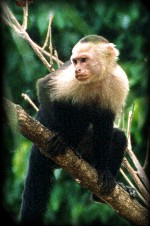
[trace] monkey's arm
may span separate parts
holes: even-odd
[[[66,62],[61,68],[54,72],[50,74],[49,74],[43,78],[39,79],[37,82],[37,89],[38,97],[40,104],[38,120],[46,127],[50,130],[53,131],[53,135],[51,139],[50,138],[51,146],[49,153],[52,155],[56,155],[59,153],[64,153],[66,149],[67,145],[63,140],[60,132],[62,129],[57,121],[56,116],[56,112],[59,111],[59,110],[51,99],[50,95],[52,91],[53,87],[52,82],[53,77],[58,76],[61,71],[66,70],[70,64],[70,62]]]

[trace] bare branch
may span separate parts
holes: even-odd
[[[3,10],[3,12],[5,16],[5,18],[7,18],[13,25],[14,23],[14,25],[19,31],[21,28],[21,26],[11,11],[7,5],[4,1],[1,1],[0,4]]]
[[[128,153],[130,156],[137,170],[137,173],[143,182],[148,191],[150,190],[150,185],[147,177],[146,174],[138,160],[131,148],[131,145],[128,145],[127,152],[128,150]]]
[[[130,131],[131,127],[131,125],[133,117],[134,107],[134,103],[132,109],[129,113],[128,120],[127,133],[128,143],[127,152],[129,155],[134,164],[135,168],[136,166],[137,172],[137,173],[140,178],[143,182],[147,190],[150,191],[150,185],[147,177],[145,172],[142,167],[136,156],[132,150],[131,139]],[[126,166],[128,165],[126,164],[125,164]],[[131,171],[130,173],[132,173]],[[135,172],[134,174],[136,174]],[[132,175],[133,177],[133,174]],[[136,175],[135,176],[136,178]]]
[[[41,47],[37,45],[37,48],[44,54],[49,57],[50,57],[50,53],[49,53],[46,51]],[[52,58],[55,62],[60,64],[61,65],[65,64],[60,60],[54,56],[52,56]]]
[[[129,179],[124,172],[122,168],[121,167],[120,171],[123,176],[130,186],[134,188],[135,189],[136,189],[137,194],[142,201],[145,205],[145,206],[149,208],[150,207],[148,203],[139,192],[131,181],[130,179],[129,181]]]
[[[54,50],[54,55],[56,58],[56,62],[58,67],[58,69],[61,65],[58,58],[58,54],[56,50]]]
[[[50,56],[50,62],[51,66],[53,63],[52,54],[53,56],[53,51],[52,38],[52,33],[51,35],[52,31],[51,33],[51,27],[53,16],[54,15],[50,15],[49,28],[49,34],[50,40],[49,44]]]
[[[24,14],[23,18],[23,22],[22,29],[25,30],[27,29],[28,13],[28,0],[26,0],[25,5],[25,7],[23,7],[23,16]]]
[[[147,201],[149,204],[150,202],[150,198],[149,194],[141,182],[139,178],[129,163],[125,157],[123,160],[123,164],[126,168],[132,177],[138,187],[141,192],[143,196]]]
[[[29,102],[32,107],[38,112],[39,110],[37,107],[30,98],[27,94],[22,93],[22,95],[21,95],[25,100]]]
[[[128,119],[127,132],[127,138],[129,139],[130,138],[130,134],[132,119],[133,119],[134,105],[136,104],[133,103],[132,109],[133,110],[129,111]]]
[[[49,53],[44,50],[33,41],[28,34],[24,29],[19,23],[11,11],[6,4],[2,1],[0,4],[3,10],[4,15],[2,15],[2,17],[5,23],[11,27],[16,33],[28,42],[28,43],[33,49],[41,60],[48,70],[49,71],[51,71],[52,66],[51,66],[43,55],[42,53],[43,53],[50,58],[50,57],[57,62],[59,60],[54,57],[56,56],[50,56],[50,53]],[[59,61],[60,64],[63,64],[61,63],[63,62]]]
[[[53,15],[50,15],[48,28],[47,32],[46,39],[42,48],[43,49],[47,48],[45,47],[48,46],[48,41],[50,37],[51,30],[51,26]],[[50,40],[50,42],[51,42],[51,41]],[[52,55],[52,54],[51,53],[51,55]]]
[[[37,49],[37,44],[35,44],[29,36],[27,32],[23,31],[25,32],[21,32],[20,34],[28,43],[33,49],[41,60],[48,70],[49,72],[51,70],[51,66],[42,54],[41,51],[39,51],[38,47]]]
[[[4,121],[7,125],[16,130],[36,144],[42,154],[43,154],[50,158],[54,161],[69,173],[76,181],[80,181],[80,184],[84,187],[90,190],[98,196],[105,200],[109,205],[115,209],[117,213],[128,221],[128,222],[137,226],[147,226],[149,223],[149,211],[138,203],[137,201],[130,198],[128,193],[125,191],[117,184],[111,195],[107,196],[101,196],[100,191],[100,187],[98,183],[98,179],[96,170],[90,166],[87,162],[75,155],[73,151],[69,150],[63,155],[59,155],[52,158],[49,153],[50,142],[49,141],[52,134],[51,132],[37,121],[33,119],[26,113],[24,111],[19,105],[16,105],[9,101],[4,100]]]

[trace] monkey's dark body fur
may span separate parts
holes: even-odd
[[[59,143],[59,139],[63,139],[62,149],[58,150],[58,147],[53,146],[50,151],[53,154],[58,151],[63,151],[67,146],[80,153],[81,156],[97,169],[99,175],[101,175],[100,182],[102,182],[103,192],[109,193],[115,185],[115,178],[120,167],[127,143],[126,137],[122,131],[113,127],[115,116],[111,109],[103,109],[95,102],[89,104],[72,103],[71,100],[65,101],[53,100],[51,101],[49,96],[50,88],[47,84],[50,84],[51,77],[55,76],[55,72],[39,80],[38,85],[38,93],[40,104],[40,109],[37,118],[41,123],[56,134],[53,139]],[[57,166],[53,162],[42,155],[34,144],[31,151],[28,174],[23,195],[23,199],[21,213],[21,222],[30,225],[42,225],[44,212],[46,211],[52,185],[53,177],[53,169]],[[88,143],[81,140],[87,132],[89,139],[88,139],[89,145]]]

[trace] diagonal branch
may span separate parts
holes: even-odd
[[[1,5],[3,14],[2,13],[1,17],[5,23],[9,26],[20,36],[27,41],[27,42],[33,49],[37,55],[41,60],[48,70],[49,71],[51,71],[52,66],[48,63],[47,59],[43,56],[43,54],[47,56],[51,59],[52,59],[57,62],[59,61],[60,64],[64,64],[60,60],[56,59],[57,58],[46,51],[41,47],[34,42],[30,37],[28,33],[26,32],[25,27],[26,29],[26,24],[21,25],[17,20],[7,5],[3,0],[0,4]]]
[[[130,198],[128,193],[125,191],[118,184],[110,196],[100,196],[100,187],[98,181],[96,170],[90,166],[87,162],[75,155],[72,150],[67,150],[66,154],[57,156],[52,158],[49,153],[50,142],[50,138],[52,134],[48,129],[28,115],[19,105],[16,105],[9,101],[4,98],[4,112],[3,119],[4,123],[13,129],[16,130],[31,141],[37,145],[41,152],[43,154],[54,161],[70,174],[70,175],[84,187],[90,190],[98,196],[105,200],[109,205],[115,209],[117,213],[125,219],[132,224],[139,226],[147,226],[149,222],[149,211],[138,203],[137,201]]]

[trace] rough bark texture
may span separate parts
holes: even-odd
[[[42,153],[53,160],[65,170],[79,183],[84,187],[90,190],[98,196],[104,199],[119,215],[125,219],[130,223],[134,225],[141,226],[145,226],[149,224],[149,211],[137,202],[137,201],[130,198],[128,193],[122,189],[118,184],[113,191],[110,196],[100,196],[100,186],[98,185],[97,176],[96,170],[90,166],[87,162],[75,155],[72,150],[67,150],[66,154],[58,156],[52,159],[48,152],[50,145],[50,140],[52,133],[46,128],[27,114],[19,105],[16,105],[9,101],[4,98],[4,112],[3,117],[4,123],[13,129],[17,130],[20,133],[27,138],[32,142],[36,144]]]

